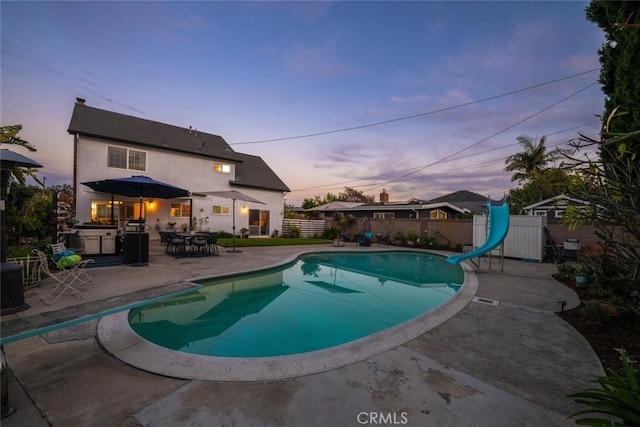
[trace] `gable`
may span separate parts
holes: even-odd
[[[82,135],[166,150],[193,154],[238,162],[241,161],[235,152],[222,137],[215,135],[148,120],[90,107],[76,102],[68,130],[69,133]]]
[[[77,134],[109,141],[125,143],[158,149],[171,152],[195,155],[202,157],[230,161],[236,163],[235,180],[230,182],[231,185],[286,192],[291,191],[271,168],[259,157],[235,152],[221,136],[210,134],[193,129],[189,129],[148,120],[90,107],[79,101],[75,105],[68,130],[69,134]]]
[[[291,191],[287,186],[265,162],[261,157],[244,154],[236,153],[242,161],[242,164],[237,166],[235,180],[230,182],[231,185],[235,185],[287,192]]]

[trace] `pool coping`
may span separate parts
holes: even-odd
[[[241,358],[207,356],[186,353],[168,349],[149,342],[134,332],[128,321],[128,311],[114,314],[100,319],[97,329],[97,339],[101,346],[118,359],[136,368],[169,377],[185,379],[216,381],[263,381],[287,379],[329,371],[359,362],[402,345],[433,329],[454,316],[470,303],[478,290],[478,279],[470,264],[464,261],[461,265],[465,274],[465,279],[460,289],[454,296],[437,307],[422,315],[380,332],[342,345],[312,352],[273,357]]]

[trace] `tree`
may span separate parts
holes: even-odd
[[[521,183],[529,184],[537,194],[537,200],[530,201],[532,202],[544,200],[545,189],[549,185],[553,185],[550,178],[553,177],[547,177],[549,169],[547,167],[548,164],[557,160],[567,151],[565,150],[556,150],[548,152],[545,145],[546,141],[545,135],[537,141],[528,136],[520,136],[516,138],[524,150],[508,157],[505,161],[506,167],[503,169],[508,172],[515,172],[510,181],[517,181]]]
[[[568,165],[584,177],[569,189],[571,195],[590,202],[590,207],[579,209],[568,205],[564,221],[570,228],[576,228],[587,222],[594,224],[596,236],[601,240],[602,252],[593,262],[597,264],[600,274],[606,277],[616,279],[609,284],[611,293],[620,297],[632,307],[640,312],[640,152],[629,149],[627,142],[640,136],[640,130],[621,134],[609,132],[610,124],[615,120],[615,109],[613,115],[605,122],[605,129],[598,141],[582,135],[574,143],[579,148],[597,146],[600,155],[594,159],[572,158]]]
[[[509,191],[508,196],[510,212],[517,215],[523,214],[523,208],[536,202],[556,196],[560,194],[567,193],[568,188],[577,177],[560,168],[549,168],[529,182]]]
[[[313,198],[305,198],[302,204],[302,208],[306,209],[310,209],[314,207],[326,204],[335,201],[339,200],[337,196],[331,193],[327,193],[327,195],[323,198],[317,195]]]
[[[616,1],[592,0],[586,10],[586,16],[588,20],[598,25],[604,32],[606,40],[599,52],[601,66],[600,81],[605,97],[603,118],[611,117],[614,110],[629,113],[623,117],[618,117],[609,127],[609,133],[629,133],[640,129],[640,72],[640,27],[640,3],[633,1]],[[626,140],[626,144],[636,152],[640,151],[640,136],[635,136]]]
[[[339,194],[339,200],[343,201],[354,202],[370,203],[374,202],[374,196],[367,196],[362,192],[349,187],[345,187],[345,191]]]
[[[21,124],[16,125],[4,126],[0,127],[0,144],[6,144],[17,145],[25,148],[29,151],[32,152],[38,151],[33,145],[16,135],[23,129]],[[11,170],[11,174],[23,185],[25,182],[25,175],[32,177],[36,182],[43,186],[45,185],[35,176],[36,170],[32,168],[15,167]]]

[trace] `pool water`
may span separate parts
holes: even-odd
[[[303,255],[293,262],[279,268],[203,282],[203,287],[197,291],[131,310],[128,317],[131,328],[144,339],[166,348],[194,354],[224,357],[270,357],[310,352],[343,344],[374,334],[423,314],[442,304],[456,293],[464,281],[464,274],[460,266],[447,263],[443,256],[419,252],[384,251],[380,252],[326,252]]]

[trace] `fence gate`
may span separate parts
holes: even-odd
[[[504,257],[528,259],[536,260],[540,262],[544,259],[544,249],[545,243],[544,228],[547,224],[547,216],[510,215],[510,221],[509,230],[504,242]],[[487,215],[475,215],[473,218],[473,242],[474,248],[481,246],[486,240],[487,232]],[[499,255],[499,251],[497,248],[492,254]]]

